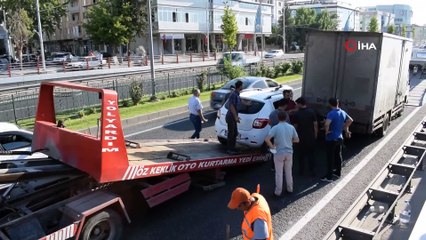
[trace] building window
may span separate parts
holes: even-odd
[[[245,19],[245,25],[248,25],[249,21],[247,17]]]
[[[185,13],[185,20],[188,24],[189,20],[189,13]]]
[[[78,21],[79,19],[79,14],[78,13],[76,14],[72,14],[72,20],[74,21]]]
[[[278,2],[278,6],[281,7],[282,5],[282,3],[280,2]]]
[[[172,14],[172,20],[173,22],[177,22],[177,14],[178,13],[174,12]]]

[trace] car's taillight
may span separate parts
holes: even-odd
[[[217,118],[220,119],[220,115],[221,113],[219,109],[217,112]]]
[[[211,98],[214,98],[216,94],[215,92],[211,92]]]
[[[269,120],[264,118],[256,118],[253,122],[252,127],[256,129],[261,129],[267,126]]]

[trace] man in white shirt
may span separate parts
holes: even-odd
[[[191,137],[191,139],[200,138],[200,134],[202,127],[202,122],[206,122],[208,121],[204,116],[202,111],[203,107],[199,98],[200,93],[200,89],[195,89],[193,92],[193,96],[189,99],[188,103],[188,107],[190,114],[190,120],[192,123],[194,127],[195,131]]]

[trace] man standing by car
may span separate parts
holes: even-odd
[[[275,110],[270,113],[269,118],[269,125],[272,127],[278,124],[279,123],[278,114],[281,111],[285,112],[287,115],[286,120],[289,124],[290,123],[287,112],[285,110],[287,107],[289,102],[288,99],[282,99],[276,102],[277,107]]]
[[[290,117],[289,122],[293,123],[293,118],[294,114],[297,110],[297,104],[292,100],[293,94],[292,90],[284,90],[283,93],[283,98],[288,101],[287,106],[285,109],[285,110],[289,115]]]
[[[193,96],[189,99],[188,103],[188,107],[190,114],[190,120],[194,127],[195,131],[191,137],[191,139],[200,138],[200,133],[202,129],[202,122],[207,122],[207,120],[204,116],[202,111],[203,107],[199,98],[200,93],[200,89],[195,89],[193,92]]]
[[[265,140],[265,141],[269,148],[274,151],[275,177],[275,188],[274,195],[278,197],[281,196],[282,191],[283,179],[283,167],[285,171],[286,183],[286,188],[287,192],[291,194],[293,191],[293,179],[292,174],[293,152],[293,143],[298,143],[299,139],[296,131],[294,127],[286,122],[286,118],[287,116],[285,112],[280,111],[278,114],[279,122],[274,128],[273,126]],[[274,138],[274,143],[273,145],[270,138]]]
[[[308,161],[309,172],[310,176],[315,176],[315,158],[314,160],[315,152],[315,142],[317,138],[318,134],[318,124],[315,112],[311,109],[306,106],[306,101],[302,96],[295,101],[298,107],[298,111],[294,115],[294,125],[298,133],[300,140],[296,147],[296,153],[298,158],[299,166],[299,174],[304,176],[306,157]]]
[[[329,104],[332,109],[327,115],[326,120],[324,126],[326,137],[326,144],[327,166],[327,175],[320,179],[323,181],[331,182],[333,181],[332,176],[334,175],[339,179],[341,175],[342,151],[342,146],[343,140],[342,131],[344,131],[348,139],[351,134],[348,127],[352,124],[353,120],[345,111],[339,108],[339,103],[338,99],[334,98],[329,98]],[[333,168],[337,169],[333,175]]]
[[[237,152],[235,147],[236,143],[236,139],[238,134],[237,123],[241,122],[238,116],[238,108],[241,103],[240,94],[243,88],[243,84],[240,80],[235,83],[235,88],[230,95],[228,100],[226,104],[227,104],[227,107],[228,111],[226,115],[227,129],[228,133],[227,140],[228,153],[231,154],[236,154]]]

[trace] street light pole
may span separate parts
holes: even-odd
[[[39,0],[36,0],[36,10],[37,14],[38,28],[39,42],[40,40],[41,55],[42,61],[43,71],[46,71],[46,67],[44,51],[43,36],[41,23],[40,14],[39,4]]]
[[[148,10],[149,24],[149,28],[150,48],[150,61],[151,75],[152,91],[152,95],[151,99],[154,100],[156,99],[155,79],[154,58],[153,37],[152,29],[152,25],[151,0],[148,0]]]
[[[282,35],[283,41],[283,52],[286,53],[286,28],[285,30],[286,26],[286,0],[284,0],[283,5],[282,17],[283,27],[282,29],[283,33],[283,37]]]
[[[210,50],[209,46],[210,44],[209,36],[210,22],[210,3],[209,5],[210,0],[207,0],[206,15],[207,37],[206,35],[207,49],[207,57],[209,60],[210,56]]]
[[[261,60],[263,61],[264,44],[263,27],[263,11],[262,6],[263,0],[260,0],[260,23],[261,39]]]

